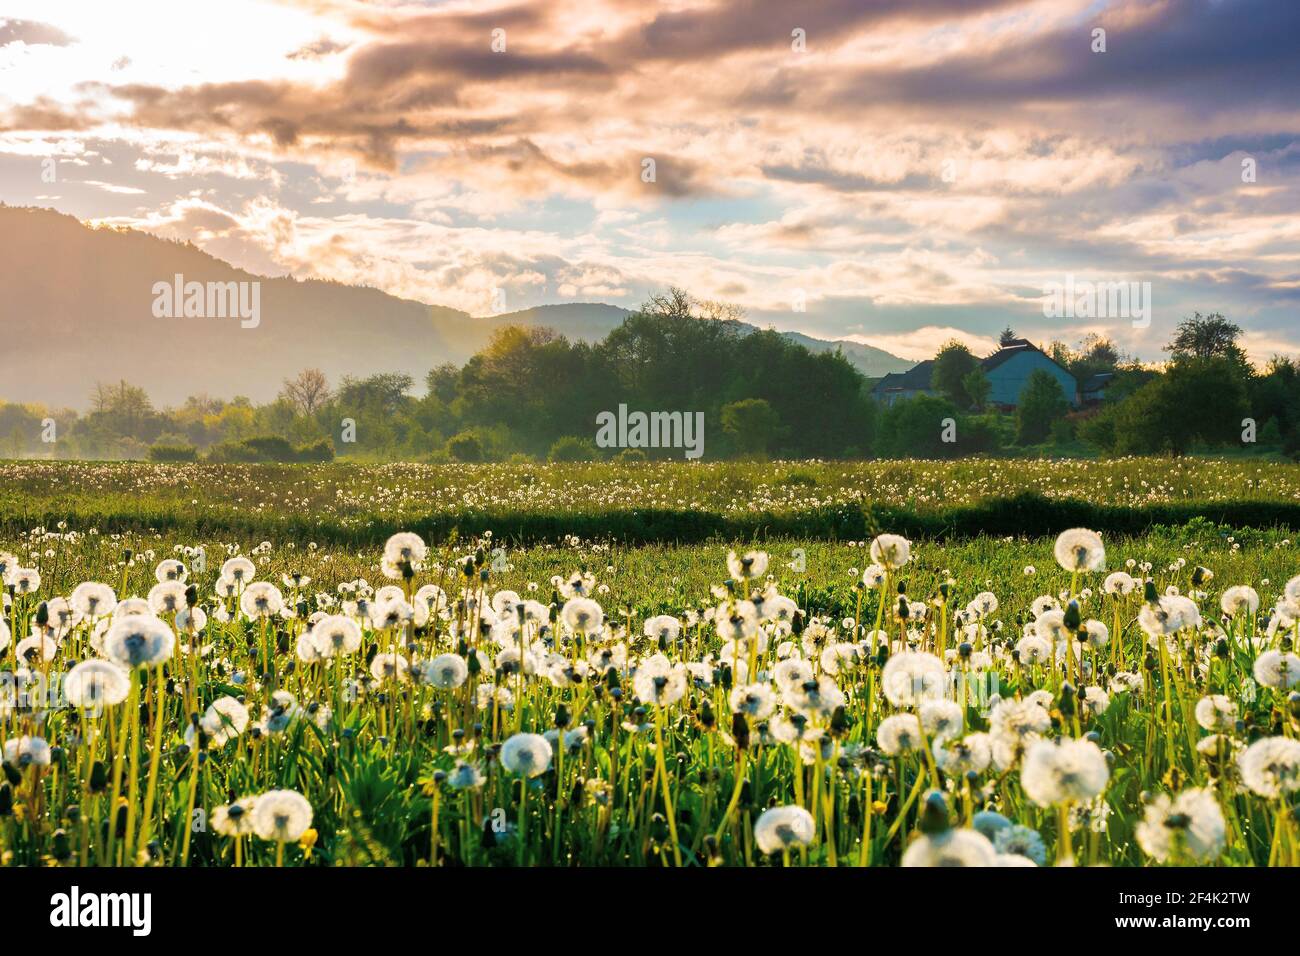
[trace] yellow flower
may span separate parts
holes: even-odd
[[[312,828],[308,828],[303,833],[299,841],[299,846],[303,851],[305,859],[310,859],[313,848],[317,841],[318,835],[317,831]]]

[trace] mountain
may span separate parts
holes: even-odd
[[[784,337],[814,352],[832,351],[837,350],[866,377],[877,378],[890,373],[906,371],[915,365],[915,362],[899,358],[888,352],[872,346],[849,340],[826,340],[818,339],[796,332],[785,332]]]
[[[165,240],[142,232],[91,227],[55,210],[0,206],[0,400],[43,403],[48,406],[84,408],[95,382],[124,379],[144,388],[159,406],[175,405],[200,392],[227,399],[240,393],[259,403],[275,397],[285,378],[306,367],[319,367],[335,384],[345,375],[363,376],[382,371],[408,373],[421,383],[427,370],[445,362],[461,363],[486,344],[495,330],[509,324],[550,327],[570,338],[596,342],[623,321],[629,310],[601,303],[548,305],[487,317],[475,317],[455,309],[395,297],[377,289],[289,277],[268,278],[242,271],[188,244]],[[176,275],[204,285],[205,294],[218,283],[260,283],[259,317],[254,327],[243,327],[240,317],[168,317],[167,305],[184,314],[185,287],[172,296]],[[876,349],[853,342],[828,342],[792,332],[787,337],[815,351],[838,348],[866,375],[878,375],[911,365]]]
[[[631,312],[623,308],[602,303],[572,303],[568,304],[545,305],[509,313],[499,314],[484,320],[496,326],[513,325],[550,327],[572,340],[595,342],[600,341],[612,330],[620,325]]]

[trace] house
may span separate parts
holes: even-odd
[[[887,374],[873,387],[873,394],[876,400],[891,406],[897,401],[913,397],[919,394],[933,394],[931,383],[934,360],[926,360],[905,372]]]
[[[1106,389],[1113,384],[1116,374],[1112,372],[1094,373],[1086,379],[1081,386],[1081,394],[1082,402],[1086,405],[1095,405],[1104,400]]]
[[[1014,339],[980,362],[991,386],[989,401],[991,405],[1009,409],[1017,406],[1020,393],[1035,370],[1044,370],[1057,379],[1071,405],[1077,408],[1081,402],[1078,383],[1074,375],[1026,339]],[[927,360],[902,373],[891,373],[880,380],[873,389],[873,396],[884,405],[891,406],[898,401],[920,394],[936,394],[931,384],[934,360]]]

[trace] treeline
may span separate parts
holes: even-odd
[[[446,364],[431,369],[420,389],[409,374],[381,373],[332,385],[313,368],[285,381],[277,400],[263,404],[193,395],[177,408],[156,409],[143,389],[126,382],[96,385],[86,414],[0,404],[0,455],[82,458],[149,458],[167,461],[323,461],[338,456],[368,460],[461,461],[683,458],[682,448],[597,448],[597,415],[619,409],[704,414],[704,458],[947,458],[979,454],[1144,454],[1236,450],[1296,455],[1300,450],[1300,365],[1282,358],[1255,370],[1237,344],[1242,330],[1220,316],[1195,316],[1180,325],[1162,370],[1124,360],[1109,341],[1092,337],[1075,350],[1054,342],[1047,352],[1080,379],[1100,371],[1113,374],[1101,404],[1075,410],[1052,375],[1034,372],[1012,413],[989,409],[987,384],[973,355],[951,342],[937,355],[932,393],[879,407],[865,378],[840,354],[811,352],[776,333],[718,321],[720,307],[675,289],[653,298],[598,344],[572,342],[547,329],[507,327],[462,367]]]

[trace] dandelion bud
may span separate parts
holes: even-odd
[[[1079,630],[1081,623],[1081,615],[1079,605],[1077,601],[1071,600],[1067,605],[1064,611],[1063,622],[1066,628],[1073,632]]]
[[[1215,641],[1214,652],[1215,656],[1226,661],[1229,657],[1230,650],[1228,641],[1224,638],[1220,637]]]
[[[107,767],[103,761],[97,760],[92,766],[90,776],[90,789],[92,793],[101,793],[106,790],[109,780]]]
[[[1058,707],[1062,715],[1067,718],[1073,716],[1075,712],[1075,705],[1077,693],[1075,688],[1068,682],[1064,682],[1061,686],[1058,703]]]
[[[554,726],[561,729],[568,727],[571,720],[571,716],[566,706],[562,703],[557,706],[554,721]]]
[[[716,718],[709,701],[705,700],[702,705],[699,718],[700,724],[707,729],[711,729],[716,724]]]
[[[927,794],[922,809],[918,826],[922,833],[932,835],[944,832],[950,828],[949,811],[946,801],[942,793],[936,790],[932,790]]]
[[[666,818],[662,813],[656,812],[651,817],[650,823],[651,837],[656,842],[663,842],[668,839],[669,835]]]
[[[53,835],[52,848],[52,854],[56,861],[63,862],[67,860],[71,857],[71,848],[69,839],[65,830],[61,828],[55,831]]]
[[[77,804],[69,804],[65,810],[65,813],[69,821],[74,824],[79,823],[81,815],[80,806]]]
[[[849,731],[849,722],[845,706],[841,705],[836,707],[832,714],[830,724],[830,731],[833,736],[842,736]]]
[[[1144,602],[1154,604],[1158,603],[1159,597],[1153,580],[1146,580],[1144,587]]]
[[[8,783],[16,787],[22,782],[22,776],[18,769],[6,761],[3,765],[3,771]]]
[[[13,797],[13,790],[9,783],[0,784],[0,818],[8,817],[12,815],[14,802]]]
[[[974,648],[970,642],[964,642],[959,645],[958,652],[962,659],[967,660],[970,658]]]
[[[736,712],[732,716],[732,736],[736,743],[737,748],[744,750],[749,748],[750,740],[750,734],[748,724],[743,713]]]

